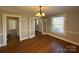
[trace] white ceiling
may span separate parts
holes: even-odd
[[[38,10],[39,12],[39,7],[37,6],[0,6],[0,10],[12,11],[12,12],[25,14],[29,14],[34,15]],[[46,14],[47,15],[51,15],[62,12],[66,12],[71,11],[77,9],[79,9],[78,5],[77,7],[75,6],[43,6],[42,8],[42,12],[43,10]]]

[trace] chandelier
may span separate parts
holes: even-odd
[[[39,10],[40,9],[35,15],[38,17],[42,17],[46,15],[44,14],[46,13],[42,12],[41,7],[43,6],[39,6]]]

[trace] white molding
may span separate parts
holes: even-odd
[[[4,46],[2,45],[4,44],[0,44],[0,47]]]
[[[26,39],[30,39],[36,36],[34,35],[33,35],[29,37],[25,37],[20,40],[21,41],[26,40],[24,39],[28,40]]]
[[[46,35],[48,34],[44,32],[41,34],[46,34]]]
[[[63,35],[66,35],[66,15],[64,14],[60,14],[62,15],[57,15],[56,17],[56,15],[53,17],[51,17],[51,28],[52,26],[52,18],[57,17],[65,16],[64,17],[64,33],[62,33],[58,32],[60,33],[56,32],[53,31],[55,33]],[[52,31],[52,27],[51,30]]]
[[[3,41],[1,45],[0,43],[0,47],[4,46],[3,43]],[[0,36],[2,36],[2,33],[0,33]]]
[[[61,40],[64,40],[65,41],[76,45],[79,46],[79,43],[73,41],[63,38],[53,35],[49,33],[47,34],[54,37],[55,37]]]
[[[43,21],[41,21],[42,25],[42,35],[43,33]],[[42,20],[43,20],[43,19],[42,18]]]
[[[42,24],[42,34],[47,34],[47,23],[47,19],[43,19]],[[46,33],[44,32],[43,31],[44,27],[43,26],[43,21],[45,21],[46,23]]]
[[[29,37],[31,38],[36,37],[34,36],[36,35],[32,35],[32,36]]]
[[[30,38],[31,36],[31,18],[29,19],[30,23],[30,28],[29,26],[30,32]]]
[[[2,20],[3,24],[3,45],[2,43],[3,47],[5,45],[6,47],[7,43],[7,29],[6,18],[7,16],[12,17],[18,17],[19,19],[19,29],[20,41],[21,39],[21,16],[19,15],[5,14],[2,14],[2,16],[3,22]]]
[[[29,37],[25,37],[20,40],[21,41],[22,41],[26,39],[29,39]]]
[[[2,22],[3,26],[3,44],[1,44],[6,46],[7,44],[7,37],[6,32],[7,34],[7,30],[6,25],[7,27],[6,20],[6,14],[2,14],[2,20],[3,24]]]
[[[79,36],[79,32],[67,31],[69,33],[78,34]]]
[[[2,43],[1,45],[0,43],[0,47],[6,46],[6,44]]]
[[[30,38],[36,37],[35,36],[35,18],[30,18],[30,28],[29,26],[30,30]],[[32,25],[31,23],[32,21],[33,19],[34,21],[34,34],[32,36],[32,27],[31,29]]]

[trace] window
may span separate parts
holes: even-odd
[[[17,29],[16,28],[16,20],[9,20],[9,30]]]
[[[58,17],[52,18],[52,32],[60,33],[64,34],[64,17],[62,16],[60,17]]]

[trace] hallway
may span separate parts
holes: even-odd
[[[19,43],[20,39],[19,41],[19,36],[15,35],[8,35],[7,38],[8,39],[7,42],[8,44],[6,45],[11,46],[15,44]]]

